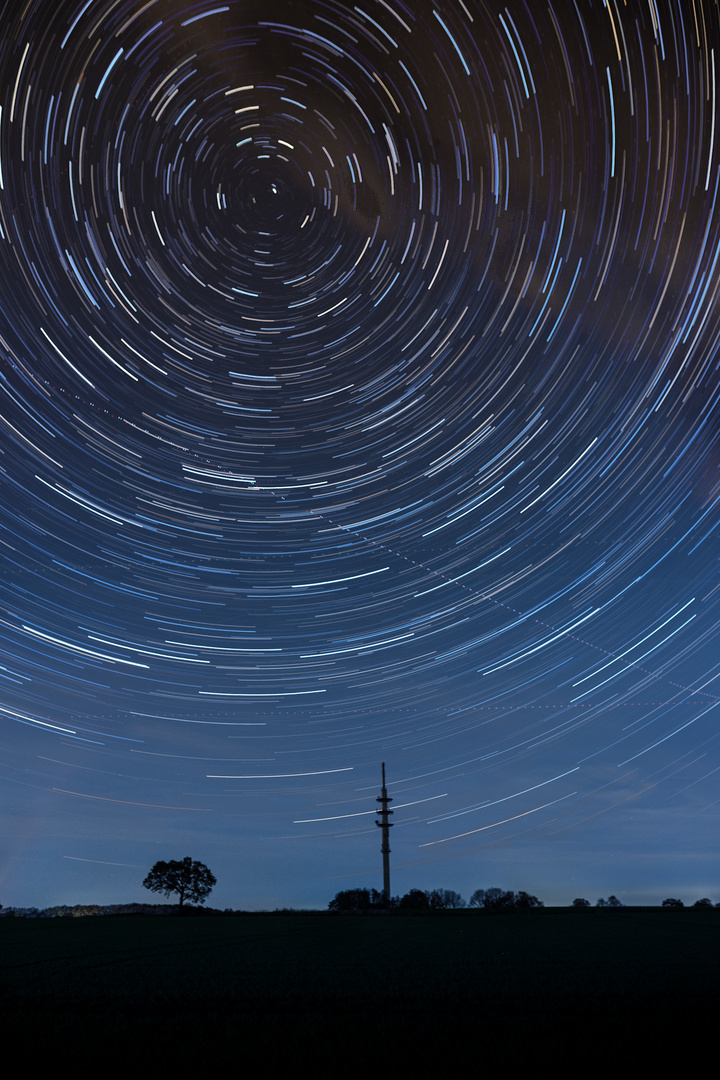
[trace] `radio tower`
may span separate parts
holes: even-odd
[[[388,803],[393,800],[387,794],[385,776],[385,763],[382,763],[382,784],[381,795],[376,801],[381,804],[378,812],[381,820],[374,823],[382,829],[382,841],[381,850],[383,858],[383,901],[386,907],[390,905],[390,880],[389,857],[390,852],[389,839],[389,829],[392,825],[387,818],[394,812],[388,809]]]

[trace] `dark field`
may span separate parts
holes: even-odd
[[[291,1074],[309,1058],[323,1074],[354,1076],[391,1067],[395,1076],[438,1069],[475,1076],[489,1067],[515,1071],[547,1061],[554,1076],[577,1070],[589,1076],[609,1067],[661,1068],[680,1057],[686,1067],[699,1066],[717,1031],[720,981],[720,911],[596,910],[551,909],[537,912],[448,914],[419,916],[248,915],[233,917],[131,917],[0,921],[1,974],[0,999],[8,1048],[20,1046],[25,1066],[36,1056],[116,1075],[181,1076],[223,1070]]]

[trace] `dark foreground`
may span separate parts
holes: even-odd
[[[720,911],[550,910],[512,914],[464,913],[419,917],[347,917],[287,915],[0,920],[0,997],[5,1033],[5,1057],[17,1045],[25,1067],[35,1058],[108,1075],[181,1076],[225,1071],[293,1075],[308,1060],[322,1073],[348,1077],[391,1069],[396,1076],[434,1071],[475,1075],[501,1068],[511,1077],[519,1069],[548,1063],[555,1077],[574,1071],[593,1076],[610,1067],[657,1069],[679,1054],[691,1069],[716,1035],[720,984]]]

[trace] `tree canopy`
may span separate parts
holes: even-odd
[[[341,891],[336,894],[335,898],[329,902],[328,907],[329,911],[367,911],[384,905],[383,894],[374,889],[358,888]]]
[[[466,904],[461,895],[454,890],[448,889],[434,889],[428,893],[429,906],[433,909],[448,910],[465,908]]]
[[[421,910],[430,908],[430,902],[428,892],[418,889],[410,889],[408,892],[398,899],[397,904],[398,908],[402,910]]]
[[[187,901],[194,904],[203,904],[215,885],[217,879],[205,865],[186,856],[183,860],[157,861],[143,881],[143,886],[151,891],[162,893],[167,897],[172,893],[178,893],[180,908]]]
[[[537,908],[545,905],[535,896],[523,891],[515,892],[511,890],[504,890],[497,887],[492,887],[488,889],[478,889],[472,895],[468,904],[472,907],[479,907],[491,909],[499,909],[512,910],[518,908]]]

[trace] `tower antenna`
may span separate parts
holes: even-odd
[[[389,822],[388,817],[394,812],[388,809],[388,803],[394,800],[387,795],[385,775],[385,763],[382,762],[382,782],[381,795],[376,801],[381,804],[378,812],[381,820],[374,823],[382,829],[382,841],[381,850],[383,858],[383,902],[386,907],[390,905],[390,880],[389,857],[390,852],[389,839],[389,829],[393,823]]]

